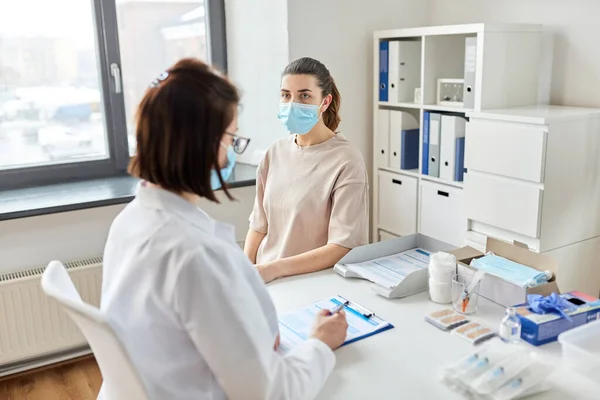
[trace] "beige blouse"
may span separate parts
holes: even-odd
[[[348,248],[353,248],[368,243],[368,178],[362,154],[339,134],[328,140],[314,146],[300,147],[295,143],[295,134],[277,142],[269,148],[257,171],[256,196],[254,207],[250,219],[250,229],[266,235],[258,250],[256,263],[260,264],[300,254],[331,243]]]

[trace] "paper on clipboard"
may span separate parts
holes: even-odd
[[[339,296],[334,296],[328,299],[318,302],[283,315],[279,319],[280,336],[281,340],[278,350],[279,354],[285,354],[291,350],[295,346],[309,338],[312,330],[316,315],[323,309],[331,310],[347,300]],[[350,302],[349,306],[345,308],[348,325],[347,336],[344,345],[348,344],[394,327],[393,325],[358,305],[354,303]]]

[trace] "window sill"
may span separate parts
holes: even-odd
[[[128,203],[134,198],[138,180],[129,176],[108,178],[38,187],[4,191],[0,191],[0,221],[93,208]],[[255,186],[256,167],[251,165],[241,163],[236,165],[230,178],[227,182],[229,188],[235,188],[251,186]]]

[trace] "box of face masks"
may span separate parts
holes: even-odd
[[[554,292],[560,294],[556,279],[557,264],[555,260],[548,256],[533,252],[528,250],[525,245],[517,244],[510,244],[488,237],[486,245],[486,253],[492,252],[496,255],[529,267],[539,271],[550,271],[553,275],[549,282],[533,287],[525,287],[519,286],[487,273],[480,283],[479,295],[505,307],[509,307],[527,302],[527,294],[539,294],[545,296],[549,295]],[[475,270],[469,265],[471,261],[485,255],[474,249],[469,248],[471,252],[465,252],[463,257],[458,259],[459,265],[459,269],[464,269]]]
[[[559,334],[566,331],[596,320],[600,318],[600,302],[598,299],[580,292],[575,291],[559,295],[573,307],[563,312],[571,319],[566,318],[558,313],[536,314],[529,308],[529,304],[523,304],[516,306],[518,316],[521,321],[521,338],[531,344],[537,346],[556,341]]]

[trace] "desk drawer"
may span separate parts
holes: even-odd
[[[540,183],[543,183],[544,175],[546,139],[547,134],[544,126],[497,121],[473,119],[467,125],[466,132],[465,167],[469,170],[473,170]]]
[[[463,191],[459,189],[449,187],[444,185],[423,181],[420,188],[421,192],[420,225],[420,233],[436,239],[459,247],[464,246],[465,236],[467,229],[467,221],[464,203]]]
[[[378,202],[379,208],[378,227],[383,230],[396,235],[403,236],[416,233],[417,223],[417,179],[413,177],[409,177],[404,175],[391,173],[386,171],[379,171],[379,185]]]
[[[495,176],[469,171],[465,176],[465,189],[467,217],[471,220],[480,222],[533,238],[539,238],[540,219],[543,191],[536,185]]]

